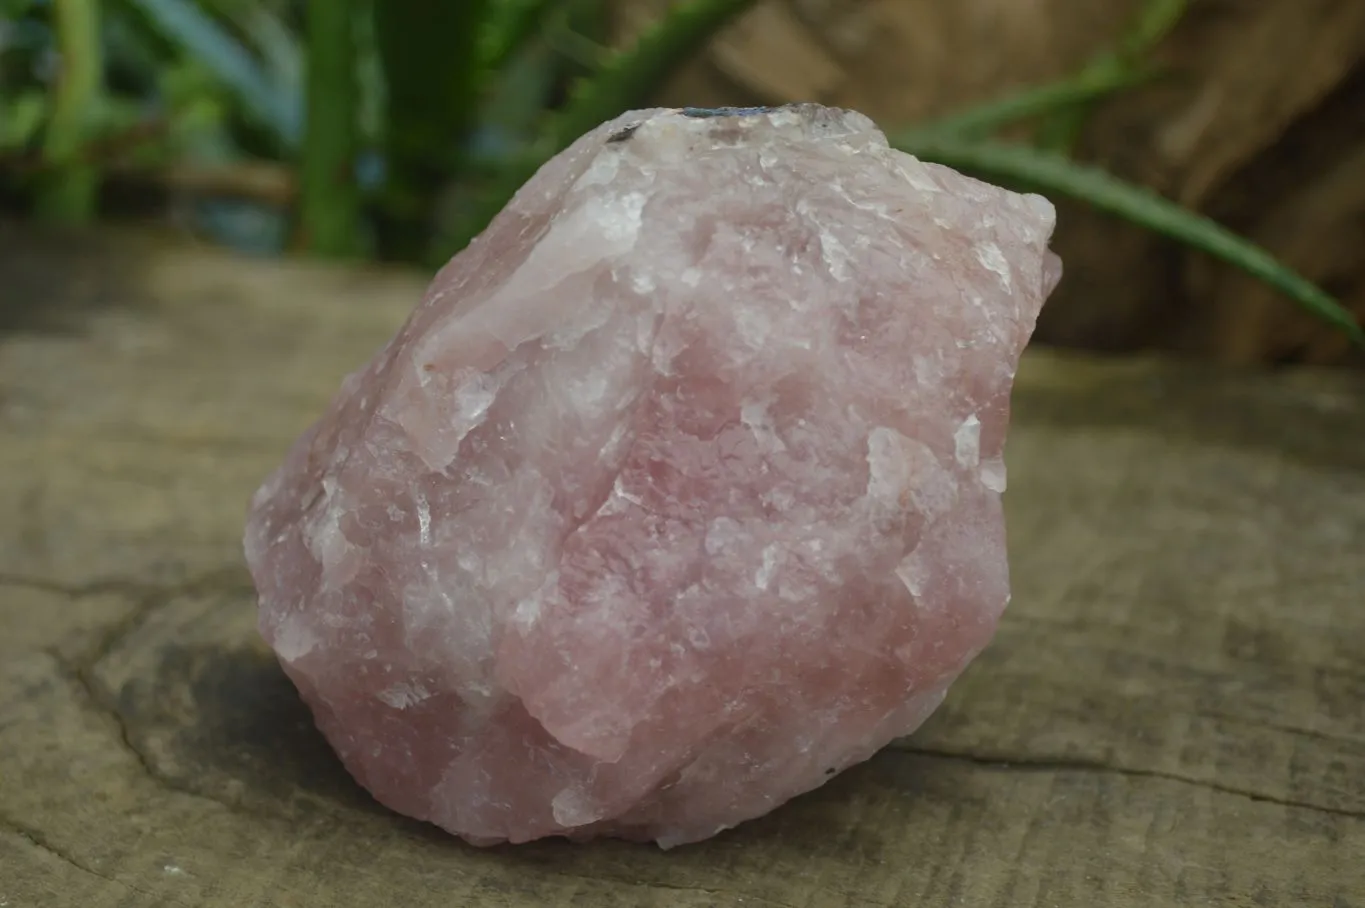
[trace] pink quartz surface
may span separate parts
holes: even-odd
[[[260,628],[349,771],[384,804],[482,845],[557,835],[692,842],[768,812],[918,727],[992,635],[1010,594],[1001,498],[1011,384],[1020,354],[1061,266],[1047,248],[1055,214],[1046,199],[1011,193],[891,150],[871,122],[859,114],[809,105],[701,118],[676,109],[631,112],[591,132],[543,168],[478,239],[439,272],[412,318],[368,365],[354,373],[253,499],[244,546],[260,595]]]

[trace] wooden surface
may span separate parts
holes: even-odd
[[[656,906],[1319,906],[1365,906],[1365,384],[1358,377],[1294,374],[1265,378],[1143,362],[1105,364],[1032,354],[1018,386],[1008,502],[1016,595],[998,636],[923,731],[809,796],[707,843],[670,852],[613,842],[576,846],[556,842],[481,851],[375,806],[338,766],[255,631],[252,592],[238,549],[247,496],[325,401],[343,373],[370,355],[418,298],[421,278],[231,260],[202,250],[159,251],[140,242],[41,241],[0,230],[0,906]]]

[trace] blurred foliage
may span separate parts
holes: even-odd
[[[237,248],[276,253],[289,249],[330,256],[360,256],[439,264],[475,235],[542,163],[584,132],[625,110],[646,104],[668,77],[753,0],[681,0],[627,49],[608,49],[606,0],[0,0],[0,206],[50,220],[81,222],[148,197],[164,197],[196,230]],[[1070,154],[1090,108],[1105,96],[1155,78],[1150,52],[1183,16],[1190,0],[1148,0],[1126,36],[1069,78],[930,122],[887,131],[895,146],[1004,184],[1077,198],[1243,268],[1365,344],[1360,326],[1331,298],[1251,244],[1197,214],[1073,160]],[[996,137],[1022,126],[1028,138],[1006,143]]]

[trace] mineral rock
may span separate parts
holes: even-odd
[[[1002,462],[1014,368],[1061,266],[1047,248],[1055,213],[1046,199],[1008,192],[892,150],[871,122],[860,114],[806,105],[775,109],[635,111],[601,126],[544,166],[479,238],[441,270],[407,323],[370,363],[352,376],[253,499],[244,548],[260,594],[260,628],[350,772],[384,804],[477,843],[613,835],[677,846],[766,813],[918,727],[991,636],[1008,598]]]

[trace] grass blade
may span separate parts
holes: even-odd
[[[291,112],[290,120],[302,121],[302,105],[306,90],[304,86],[305,54],[301,39],[294,34],[283,19],[265,6],[249,8],[241,18],[240,27],[254,46],[267,78],[288,99],[297,100],[297,109]]]
[[[91,138],[103,86],[103,63],[100,39],[100,0],[57,0],[53,7],[55,27],[60,53],[60,72],[55,84],[50,119],[45,136],[43,154],[46,174],[36,201],[38,216],[55,221],[81,223],[92,218],[95,210],[99,176],[95,164],[82,159],[87,141]]]
[[[616,54],[596,73],[580,82],[567,105],[552,121],[546,148],[549,154],[557,153],[583,134],[610,118],[645,103],[674,71],[700,51],[713,35],[753,4],[754,0],[688,0],[674,8],[644,33],[632,47]]]
[[[1131,62],[1135,62],[1146,54],[1172,31],[1188,11],[1190,0],[1148,0],[1120,45],[1120,53]]]
[[[352,0],[310,0],[307,9],[307,34],[308,46],[306,66],[307,122],[302,151],[300,223],[304,248],[316,255],[343,257],[356,254],[360,233],[360,203],[355,171],[357,148],[356,20]]]
[[[1115,48],[1099,54],[1077,75],[1079,80],[1109,75],[1114,76],[1136,73],[1143,68],[1145,59],[1156,45],[1175,27],[1187,12],[1190,0],[1147,0]],[[1056,112],[1043,127],[1035,141],[1040,147],[1060,152],[1071,150],[1083,127],[1092,102],[1076,105]]]
[[[1142,83],[1151,76],[1147,73],[1108,69],[1090,71],[1070,79],[1026,90],[997,100],[975,105],[960,113],[948,115],[914,127],[918,134],[951,136],[962,139],[986,137],[1009,125],[1095,101],[1117,91]]]
[[[264,68],[248,50],[210,16],[189,0],[127,0],[159,31],[188,54],[202,63],[239,98],[247,111],[275,134],[285,147],[296,148],[302,136],[301,106],[296,97],[291,97],[270,79]]]
[[[493,5],[480,38],[479,54],[481,66],[485,72],[498,72],[535,31],[545,15],[561,4],[562,0],[504,0]]]
[[[550,119],[544,132],[526,153],[509,160],[509,164],[453,235],[443,239],[438,257],[463,246],[479,232],[546,160],[598,125],[630,109],[643,105],[678,67],[696,54],[715,33],[753,4],[754,0],[685,0],[645,32],[632,47],[614,54],[596,73],[580,81],[564,108]]]
[[[1041,191],[1070,196],[1124,220],[1179,241],[1238,268],[1285,294],[1306,310],[1344,333],[1356,344],[1365,348],[1365,330],[1352,314],[1321,289],[1275,259],[1270,253],[1201,215],[1194,213],[1147,189],[1122,181],[1096,168],[1076,163],[1062,156],[1024,146],[989,142],[967,142],[913,132],[891,138],[894,146],[915,156],[988,178],[1024,184]]]
[[[431,235],[432,200],[458,166],[477,118],[481,92],[480,29],[490,16],[491,0],[372,0],[374,32],[386,90],[384,129],[387,179],[381,213],[382,257],[412,261],[422,259]]]

